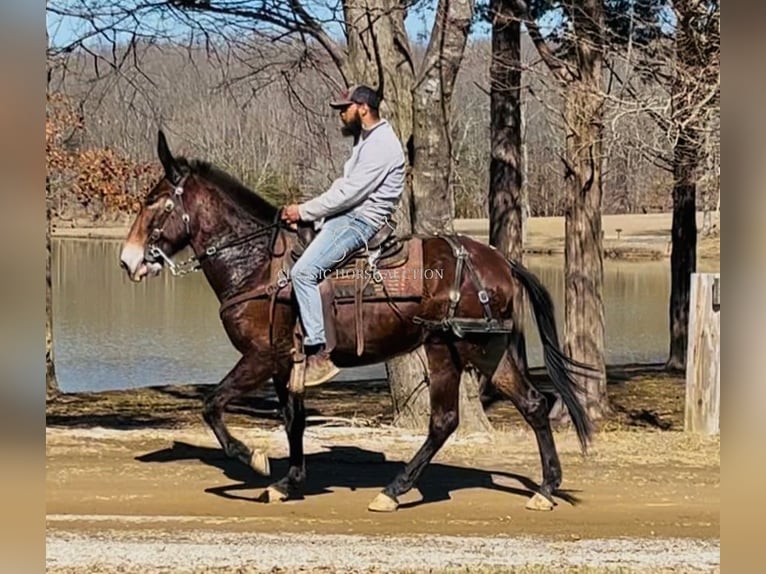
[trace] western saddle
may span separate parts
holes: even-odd
[[[354,305],[354,316],[357,356],[362,355],[364,350],[364,321],[363,304],[370,301],[419,300],[422,296],[423,277],[419,272],[422,268],[422,241],[417,238],[402,239],[394,235],[395,227],[387,224],[380,229],[366,245],[351,253],[331,271],[319,285],[321,295],[328,351],[335,347],[336,339],[336,328],[335,321],[339,305]],[[289,271],[317,234],[312,225],[300,224],[298,230],[298,239],[287,254],[272,264],[272,280],[277,286],[276,300],[283,302],[292,301],[292,286],[289,280]]]

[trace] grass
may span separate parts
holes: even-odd
[[[48,425],[72,427],[142,428],[197,426],[202,423],[201,410],[203,397],[215,387],[207,384],[179,384],[112,391],[68,393],[47,404],[46,415]],[[665,372],[657,365],[623,365],[608,367],[608,392],[613,414],[599,425],[601,431],[648,430],[683,430],[685,394],[684,375]],[[312,398],[307,405],[309,416],[339,417],[365,422],[367,427],[392,423],[393,415],[388,386],[385,381],[337,382]],[[282,422],[278,414],[278,404],[269,384],[252,396],[238,400],[227,408],[227,420],[234,425],[250,425],[255,418],[263,428],[278,427]],[[526,424],[510,401],[501,400],[488,407],[487,414],[496,431],[526,428]],[[544,376],[542,369],[532,369],[532,376]]]

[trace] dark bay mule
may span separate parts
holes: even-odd
[[[410,254],[409,268],[389,257],[389,271],[398,270],[409,279],[386,279],[381,286],[388,289],[386,296],[361,295],[359,289],[345,296],[336,289],[334,361],[342,367],[379,363],[423,345],[429,365],[430,421],[427,439],[412,459],[369,505],[370,510],[389,511],[398,508],[397,498],[412,488],[431,459],[458,426],[458,388],[462,371],[469,363],[490,378],[493,386],[512,401],[536,434],[542,465],[542,482],[538,493],[529,501],[528,508],[552,509],[552,494],[561,484],[562,472],[548,416],[557,394],[564,400],[584,451],[591,437],[591,421],[578,401],[572,373],[590,370],[560,352],[551,296],[532,273],[491,247],[463,236],[414,236],[396,244],[392,238],[381,244],[384,251]],[[303,447],[305,423],[304,393],[289,384],[293,365],[293,334],[298,315],[292,298],[279,295],[275,270],[289,268],[293,248],[301,243],[299,233],[279,224],[279,210],[228,175],[205,162],[173,157],[160,131],[157,150],[165,175],[147,194],[121,251],[121,265],[134,282],[159,272],[164,265],[177,274],[180,269],[169,258],[190,245],[197,264],[221,302],[221,319],[226,333],[242,357],[204,402],[203,415],[226,453],[265,475],[270,474],[267,455],[253,450],[230,434],[222,418],[228,402],[272,380],[282,408],[289,446],[289,472],[262,494],[262,500],[282,500],[302,492],[306,474]],[[529,296],[544,349],[544,360],[551,382],[534,387],[507,351],[512,333],[511,306],[515,290],[522,287]],[[378,269],[386,272],[384,256]]]

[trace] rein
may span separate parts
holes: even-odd
[[[220,246],[210,246],[199,256],[193,255],[187,259],[176,263],[169,258],[158,246],[152,245],[149,249],[151,255],[161,257],[165,262],[173,276],[179,277],[190,273],[200,271],[202,262],[213,257],[230,248],[247,243],[271,231],[272,237],[269,246],[273,245],[275,236],[281,226],[281,223],[272,223],[252,233],[242,236]],[[269,255],[274,256],[270,246],[269,251]]]
[[[268,249],[269,257],[274,257],[273,248],[276,237],[281,227],[286,227],[280,220],[281,209],[277,211],[273,222],[253,232],[234,239],[221,245],[207,247],[201,255],[193,255],[188,259],[175,263],[156,243],[162,236],[164,226],[177,205],[169,198],[165,207],[165,216],[159,225],[153,229],[151,236],[151,242],[148,247],[148,255],[155,260],[160,257],[165,263],[173,276],[178,277],[200,270],[204,261],[215,256],[228,249],[245,244],[270,232],[271,234]],[[191,237],[190,224],[190,217],[184,208],[183,199],[184,190],[183,185],[187,176],[184,176],[175,186],[173,197],[178,198],[181,214],[181,218],[185,226],[187,236]]]

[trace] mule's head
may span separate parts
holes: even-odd
[[[164,175],[147,194],[142,203],[141,209],[133,222],[120,254],[120,262],[131,280],[139,282],[146,276],[158,275],[165,261],[163,255],[169,258],[187,246],[191,239],[188,205],[184,204],[184,187],[187,182],[188,173],[171,154],[164,133],[160,130],[158,136],[158,155],[164,170]]]

